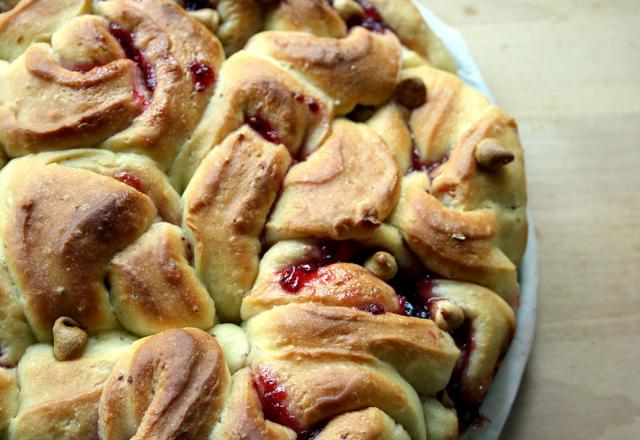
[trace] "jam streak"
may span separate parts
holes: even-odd
[[[479,414],[479,403],[471,402],[466,395],[462,385],[464,374],[468,367],[473,351],[477,348],[471,320],[467,319],[462,326],[451,333],[455,343],[460,351],[460,355],[454,368],[450,382],[447,388],[447,393],[453,401],[458,416],[460,432],[464,432],[470,426],[478,426],[486,423],[486,419]],[[420,270],[400,273],[390,282],[401,299],[405,315],[425,319],[432,319],[431,309],[434,304],[444,299],[434,295],[434,280],[444,277],[424,269]]]
[[[203,92],[208,88],[215,82],[216,78],[216,74],[213,68],[206,63],[193,61],[189,63],[188,67],[191,73],[194,84],[195,90],[198,92]]]
[[[289,266],[278,274],[278,280],[282,288],[288,293],[295,294],[311,280],[317,277],[318,265],[314,263],[304,263],[300,264]]]
[[[115,177],[116,179],[141,192],[142,192],[142,183],[138,177],[131,173],[125,171],[118,173]]]
[[[278,272],[277,277],[282,289],[291,294],[296,294],[307,284],[314,279],[318,277],[318,272],[320,268],[342,261],[348,261],[352,258],[354,250],[349,242],[335,242],[325,241],[320,244],[319,253],[315,258],[306,260],[301,262],[287,267]]]
[[[295,93],[294,98],[297,102],[306,104],[309,110],[313,113],[317,113],[320,109],[320,107],[318,103],[312,98],[304,95],[300,93]]]
[[[126,30],[116,23],[109,23],[109,30],[112,35],[118,42],[124,51],[127,58],[134,62],[142,74],[144,81],[144,85],[150,93],[156,89],[157,82],[154,68],[145,57],[142,51],[135,44],[134,37],[132,33]],[[147,107],[149,103],[148,99],[135,89],[134,94],[135,98]]]
[[[278,144],[282,142],[281,136],[268,120],[263,118],[259,116],[245,116],[245,123],[249,125],[253,129],[257,132],[265,139],[271,142]]]
[[[311,428],[303,429],[299,420],[290,412],[287,401],[288,399],[288,394],[285,388],[278,383],[277,379],[272,372],[267,369],[263,368],[253,377],[253,385],[258,394],[265,419],[290,428],[296,432],[298,440],[311,440],[317,436],[323,429],[324,423],[318,424]]]
[[[399,274],[391,283],[399,297],[406,316],[414,317],[424,319],[431,319],[430,309],[431,305],[440,299],[433,295],[433,283],[434,279],[439,277],[427,271],[419,275],[414,275],[403,273]]]
[[[471,401],[466,397],[462,385],[463,376],[469,365],[471,354],[476,349],[476,342],[473,333],[472,324],[470,320],[466,320],[462,326],[452,333],[453,338],[456,345],[460,351],[460,355],[454,369],[451,380],[447,388],[447,392],[452,399],[458,416],[460,433],[465,431],[471,426],[480,427],[489,421],[479,413],[480,403]]]
[[[355,15],[348,20],[347,23],[348,29],[357,26],[361,26],[373,32],[380,33],[384,33],[387,29],[391,30],[391,29],[382,17],[377,8],[367,1],[365,0],[355,0],[362,8],[364,12],[362,16]]]
[[[476,343],[473,334],[471,321],[466,319],[465,323],[452,334],[455,342],[461,353],[455,368],[453,376],[459,379],[467,368],[469,363],[471,353],[475,348]]]
[[[279,384],[273,373],[266,369],[260,369],[256,377],[254,375],[254,386],[259,396],[265,418],[274,422],[291,428],[298,432],[299,429],[299,422],[289,410],[287,403],[288,394],[285,388]]]

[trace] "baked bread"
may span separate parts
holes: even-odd
[[[0,420],[0,437],[11,439],[324,439],[455,439],[479,419],[478,410],[514,334],[519,290],[516,270],[526,246],[526,202],[523,157],[514,120],[456,78],[452,60],[409,0],[23,0],[0,2]]]

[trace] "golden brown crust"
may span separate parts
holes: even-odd
[[[100,400],[98,428],[100,438],[105,440],[130,439],[188,438],[196,440],[208,438],[214,423],[222,409],[229,381],[229,373],[220,348],[211,336],[199,329],[174,329],[136,341],[132,347],[114,368],[105,385]]]
[[[166,329],[181,327],[196,327],[202,329],[209,329],[214,323],[215,307],[211,298],[188,261],[190,250],[180,228],[166,223],[156,223],[134,243],[115,256],[111,262],[109,272],[110,296],[114,311],[119,321],[126,329],[139,336],[154,334]]]
[[[85,73],[70,71],[57,65],[44,44],[40,43],[29,47],[25,54],[13,63],[2,75],[2,81],[12,85],[0,99],[0,141],[10,156],[17,156],[44,150],[80,147],[94,147],[109,137],[129,126],[136,116],[142,112],[142,108],[135,98],[132,87],[135,76],[135,66],[123,59]],[[60,110],[52,112],[48,110],[46,103],[57,102]],[[20,106],[20,113],[14,110]]]
[[[323,37],[341,38],[347,35],[347,29],[345,23],[334,9],[330,7],[329,3],[324,0],[281,0],[276,2],[268,10],[266,16],[265,29],[270,30],[304,32]]]
[[[87,13],[90,9],[90,0],[59,0],[53,1],[31,0],[22,0],[19,5],[0,17],[0,59],[7,60],[12,60],[18,57],[30,45],[36,41],[45,41],[49,39],[55,30],[68,20],[82,13]],[[38,23],[37,27],[32,25]],[[9,3],[18,3],[13,1]]]
[[[452,75],[445,74],[430,68],[421,67],[415,69],[411,69],[403,71],[403,77],[417,77],[424,81],[428,91],[428,99],[425,105],[413,111],[410,117],[410,124],[421,160],[429,163],[438,162],[473,124],[477,115],[481,115],[491,105],[486,98],[468,88],[458,79]]]
[[[336,0],[331,2],[324,0],[276,0],[266,1],[244,0],[240,2],[223,1],[218,2],[217,11],[220,15],[221,25],[217,34],[224,44],[227,54],[232,54],[241,48],[251,35],[255,34],[260,30],[269,30],[307,33],[320,37],[343,38],[358,28],[348,29],[359,22],[365,14],[364,2],[349,0]],[[367,8],[375,10],[381,21],[375,32],[393,34],[399,39],[419,64],[431,64],[438,68],[455,72],[455,65],[445,46],[426,24],[413,2],[409,0],[396,0],[392,2],[384,0],[367,1]]]
[[[135,31],[136,42],[155,71],[155,89],[146,109],[134,125],[106,142],[104,147],[116,151],[130,151],[133,144],[133,151],[149,154],[167,168],[180,146],[195,127],[206,106],[213,87],[207,87],[202,93],[197,90],[198,84],[190,70],[192,63],[206,64],[214,73],[218,71],[223,58],[222,48],[217,40],[211,38],[209,32],[200,23],[188,16],[170,1],[143,0],[137,8],[135,2],[110,1],[99,4],[99,12],[128,31]]]
[[[427,191],[420,181],[420,175],[405,177],[403,184],[403,194],[391,222],[402,230],[408,244],[429,269],[447,278],[469,281],[491,288],[512,303],[516,301],[519,294],[517,279],[516,266],[497,248],[491,242],[495,234],[495,216],[491,210],[461,211],[446,207]]]
[[[261,135],[276,143],[285,145],[292,155],[296,156],[304,145],[305,150],[313,151],[326,137],[333,114],[333,106],[324,96],[298,80],[279,67],[270,62],[242,51],[236,54],[224,63],[216,93],[198,129],[177,158],[171,172],[172,177],[178,187],[185,187],[198,166],[204,159],[211,149],[222,143],[233,133],[254,118],[253,127],[262,128]]]
[[[324,38],[301,33],[265,32],[256,35],[241,52],[237,53],[224,63],[216,93],[198,128],[177,157],[171,172],[175,185],[180,188],[184,187],[198,165],[209,151],[242,125],[248,123],[255,128],[259,125],[267,139],[286,146],[294,157],[306,158],[323,142],[331,129],[331,120],[335,114],[346,114],[358,104],[379,106],[393,94],[400,67],[400,47],[397,39],[390,34],[379,35],[358,28],[344,39]]]
[[[401,310],[401,305],[393,289],[367,270],[360,266],[348,263],[336,263],[318,269],[316,278],[307,283],[294,294],[288,293],[279,285],[281,275],[277,273],[273,275],[270,282],[265,286],[258,284],[252,291],[243,304],[244,316],[249,316],[277,305],[300,302],[304,303],[311,302],[327,305],[364,308],[372,304],[379,305],[389,312],[396,313]]]
[[[274,359],[254,363],[252,368],[259,377],[266,377],[286,390],[288,397],[288,408],[299,431],[309,429],[327,418],[373,406],[379,408],[390,415],[414,438],[425,438],[424,421],[417,394],[395,371],[384,364],[368,363],[360,356],[347,354],[343,357],[305,357],[303,353],[291,353],[296,358]]]
[[[158,225],[145,235],[147,244],[155,239],[160,246],[158,257],[136,262],[136,266],[145,267],[146,272],[140,272],[137,267],[128,273],[123,265],[118,266],[130,276],[113,277],[112,298],[102,283],[112,255],[132,244],[157,217],[153,202],[162,206],[160,213],[176,222],[180,221],[179,198],[165,177],[149,159],[131,154],[118,155],[107,151],[74,150],[39,154],[12,161],[0,176],[2,199],[5,215],[0,221],[3,244],[3,263],[0,267],[0,312],[4,317],[0,331],[3,366],[13,366],[32,339],[31,330],[41,341],[50,339],[54,320],[62,316],[77,321],[81,329],[90,333],[119,326],[111,306],[116,306],[117,316],[126,327],[141,334],[162,330],[168,325],[196,325],[206,329],[213,324],[213,302],[188,263],[188,247],[177,227],[166,224]],[[187,316],[173,316],[172,324],[167,324],[167,316],[146,316],[147,321],[135,319],[133,325],[122,305],[123,289],[167,295],[167,290],[158,290],[163,283],[150,275],[155,264],[165,265],[161,273],[169,276],[182,293],[172,290],[161,302],[167,312],[168,305],[178,303],[179,307],[171,309],[171,315],[182,308]],[[60,356],[66,358],[73,349],[59,339]],[[140,252],[140,246],[132,246],[120,256],[132,258]],[[30,175],[18,189],[9,183],[26,173]],[[193,298],[193,302],[184,302],[184,298]]]
[[[251,319],[246,324],[252,346],[250,364],[256,378],[258,390],[266,404],[270,402],[269,390],[275,388],[286,393],[285,404],[289,416],[279,421],[298,431],[308,429],[321,421],[340,414],[373,406],[379,408],[394,418],[415,438],[424,438],[424,421],[421,408],[413,387],[429,395],[446,386],[459,352],[451,338],[430,321],[404,317],[392,313],[376,315],[350,308],[309,305],[289,305],[274,308]]]
[[[365,440],[458,439],[458,410],[462,428],[481,403],[514,332],[515,318],[509,304],[517,305],[518,288],[516,270],[526,242],[525,191],[522,152],[514,120],[453,76],[428,66],[452,69],[451,59],[409,0],[136,0],[24,0],[9,13],[0,14],[0,83],[9,85],[0,98],[0,226],[0,367],[17,367],[18,375],[0,368],[0,437],[12,439],[243,439],[348,438]],[[143,339],[111,331],[122,327]]]
[[[435,67],[455,73],[456,68],[453,60],[441,41],[426,24],[413,1],[409,0],[366,0],[371,4],[376,7],[383,18],[405,46],[415,52]]]
[[[407,317],[393,313],[374,314],[347,307],[326,307],[310,304],[305,305],[293,304],[288,306],[276,307],[253,318],[246,324],[252,346],[251,359],[272,355],[282,360],[293,359],[299,356],[322,359],[361,359],[365,364],[374,357],[393,366],[421,395],[434,395],[446,386],[459,352],[449,335],[439,330],[432,321]]]
[[[409,440],[410,438],[406,431],[385,413],[376,408],[369,408],[360,411],[350,412],[332,419],[315,438],[318,440],[333,440],[338,439],[361,440]]]
[[[145,157],[133,154],[115,154],[105,150],[88,150],[80,149],[60,152],[40,154],[37,156],[42,163],[58,163],[65,166],[87,170],[105,176],[111,177],[145,194],[152,200],[161,219],[172,224],[180,224],[181,218],[181,212],[180,197],[176,191],[170,184],[167,176],[158,169],[157,165]]]
[[[213,87],[200,90],[191,70],[194,65],[206,65],[215,76],[224,55],[221,46],[200,23],[186,15],[182,9],[167,0],[145,0],[140,2],[112,1],[95,3],[96,10],[102,17],[84,16],[65,22],[78,13],[78,1],[59,14],[50,16],[52,23],[39,23],[35,32],[54,32],[50,44],[36,43],[24,36],[19,39],[28,43],[24,48],[18,47],[17,52],[25,51],[0,76],[1,82],[13,84],[0,100],[0,142],[11,156],[46,150],[99,146],[117,151],[133,151],[150,155],[165,168],[169,166],[178,149],[195,127],[208,102]],[[26,2],[4,17],[9,35],[15,33],[20,21],[56,8],[54,0],[46,0],[39,2]],[[50,102],[57,102],[56,111],[50,111]],[[19,19],[10,20],[16,13]]]
[[[512,305],[517,305],[519,292],[516,270],[525,248],[527,229],[525,209],[526,200],[522,151],[513,119],[491,105],[486,98],[462,84],[460,80],[452,75],[427,67],[405,70],[401,77],[423,81],[428,91],[427,103],[411,112],[408,123],[415,137],[416,152],[412,172],[404,178],[402,196],[391,222],[400,229],[412,249],[429,269],[445,277],[467,281],[482,285],[496,291]],[[487,163],[487,154],[499,152],[499,156],[492,165]]]
[[[390,103],[378,109],[366,123],[371,128],[382,138],[394,157],[402,174],[406,174],[411,164],[411,159],[413,144],[412,133],[407,126],[408,112],[401,106],[395,103]]]
[[[337,120],[332,127],[332,134],[321,147],[305,161],[293,166],[285,178],[283,190],[266,227],[266,239],[271,243],[286,239],[312,236],[338,239],[369,238],[391,212],[399,194],[399,171],[395,161],[382,140],[370,129],[346,120]]]
[[[113,366],[130,348],[133,338],[123,333],[114,332],[100,335],[90,339],[86,351],[80,359],[62,362],[55,360],[51,346],[47,344],[40,344],[30,347],[20,363],[18,370],[20,393],[19,408],[15,418],[11,421],[8,438],[18,440],[54,440],[97,439],[98,405],[103,387]]]
[[[34,333],[41,341],[50,339],[53,322],[60,316],[70,316],[91,332],[114,328],[115,319],[109,305],[107,293],[102,283],[107,263],[113,254],[137,238],[148,226],[156,215],[154,205],[147,196],[118,181],[83,170],[68,168],[54,164],[33,168],[30,157],[14,161],[3,171],[1,185],[3,218],[0,223],[0,230],[8,266],[25,302],[25,312]],[[21,186],[9,185],[18,175],[21,182]]]
[[[428,103],[412,112],[410,122],[421,162],[428,164],[441,161],[443,165],[433,170],[430,192],[447,206],[466,211],[488,208],[494,212],[496,233],[492,242],[516,264],[520,263],[526,244],[527,226],[525,209],[526,201],[523,154],[514,120],[499,109],[491,105],[487,99],[462,83],[460,79],[450,74],[426,67],[406,70],[402,77],[416,77],[423,80],[429,92]],[[488,141],[496,143],[513,155],[514,159],[496,170],[483,170],[476,162],[476,149]]]
[[[459,379],[459,391],[464,402],[472,407],[479,406],[488,391],[499,362],[509,346],[515,331],[516,322],[513,310],[508,304],[493,292],[479,286],[453,281],[438,280],[434,282],[432,290],[433,298],[444,299],[452,302],[461,308],[470,326],[470,332],[468,336],[473,340],[467,361]]]
[[[280,32],[265,32],[255,36],[246,47],[249,52],[268,55],[302,74],[305,79],[323,91],[333,99],[337,114],[344,115],[353,109],[358,104],[376,106],[388,101],[394,90],[400,67],[400,46],[396,38],[391,34],[375,34],[359,28],[354,30],[345,38],[341,39],[316,37],[312,35]]]
[[[69,21],[60,32],[54,33],[51,38],[51,48],[56,53],[59,66],[54,64],[51,67],[64,73],[64,69],[69,71],[78,70],[85,70],[91,67],[106,65],[116,60],[126,58],[126,53],[115,37],[109,31],[109,27],[104,18],[92,15],[83,15]],[[78,37],[83,38],[78,41]]]
[[[465,134],[452,152],[447,166],[443,167],[441,174],[433,181],[432,190],[434,195],[446,201],[450,195],[454,194],[454,201],[449,203],[463,209],[478,209],[482,206],[489,206],[496,215],[496,234],[493,242],[515,264],[519,264],[526,248],[527,232],[527,225],[525,208],[526,200],[523,155],[520,145],[514,120],[493,107],[487,116],[481,120],[473,130]],[[477,150],[491,144],[495,145],[511,158],[507,161],[502,161],[494,168],[485,168],[478,161]]]
[[[252,130],[246,127],[231,136],[206,157],[184,194],[185,207],[184,220],[194,247],[195,267],[215,300],[219,301],[218,312],[225,320],[239,320],[240,303],[250,290],[257,274],[260,249],[259,236],[291,160],[287,150],[281,145],[276,145],[264,140]]]

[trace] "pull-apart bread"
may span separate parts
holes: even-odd
[[[523,156],[514,120],[456,77],[453,61],[409,0],[2,0],[0,8],[0,437],[15,440],[77,439],[350,440],[453,440],[484,419],[478,411],[514,335],[519,294],[517,268],[526,245],[527,225]]]

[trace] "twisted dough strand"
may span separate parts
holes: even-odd
[[[100,400],[98,427],[100,438],[107,440],[188,438],[196,440],[207,438],[222,406],[227,390],[229,374],[221,349],[211,336],[199,329],[172,329],[135,342],[125,357],[117,363],[105,385]]]

